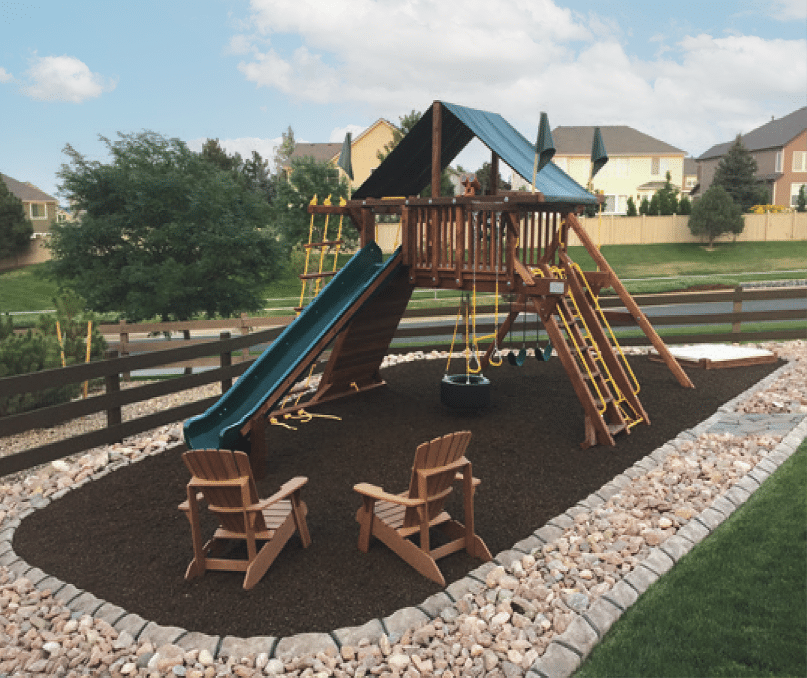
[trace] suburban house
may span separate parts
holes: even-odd
[[[351,160],[354,176],[350,186],[354,189],[361,185],[381,162],[377,157],[377,153],[383,150],[385,145],[392,141],[394,126],[388,121],[384,119],[379,119],[356,137],[352,139],[351,148]],[[301,157],[311,157],[320,162],[328,162],[336,164],[342,149],[342,142],[337,143],[297,143],[290,159]],[[343,170],[339,169],[340,176],[345,176]]]
[[[0,172],[0,177],[6,185],[11,194],[15,195],[23,204],[25,215],[33,224],[34,235],[50,233],[50,224],[57,220],[58,202],[55,198],[45,193],[34,185],[18,181]]]
[[[739,137],[758,164],[757,178],[764,183],[770,195],[771,204],[791,207],[795,207],[800,187],[807,184],[807,107],[803,107],[779,119],[775,119]],[[719,162],[734,142],[734,140],[713,146],[698,158],[699,196],[711,186]]]
[[[682,150],[628,126],[600,126],[601,134],[609,160],[593,179],[591,190],[603,193],[606,197],[602,212],[613,214],[625,214],[627,210],[627,199],[632,196],[637,206],[643,197],[651,198],[655,191],[664,186],[667,172],[670,172],[672,185],[681,190],[684,185],[684,162],[686,153]],[[551,131],[556,151],[553,162],[581,185],[588,187],[591,167],[590,158],[595,126],[560,126]]]

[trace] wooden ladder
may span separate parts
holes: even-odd
[[[555,305],[554,312],[539,311],[544,326],[584,409],[585,417],[585,437],[580,447],[586,448],[598,444],[615,446],[614,436],[623,431],[629,432],[630,428],[642,421],[649,421],[634,388],[626,374],[610,340],[602,326],[585,287],[567,256],[562,270],[568,283],[568,294]]]

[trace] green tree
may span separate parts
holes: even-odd
[[[807,197],[806,192],[807,186],[802,185],[799,190],[798,194],[797,201],[796,211],[801,212],[807,211]]]
[[[650,203],[647,197],[645,195],[640,202],[639,211],[640,215],[650,215]]]
[[[122,134],[114,141],[101,137],[111,156],[111,163],[89,161],[69,145],[63,149],[71,161],[60,169],[61,189],[82,215],[78,222],[63,222],[52,227],[50,272],[63,286],[74,290],[97,312],[116,311],[133,321],[156,317],[166,320],[185,320],[199,314],[228,316],[241,311],[255,311],[263,306],[262,289],[281,268],[280,250],[274,232],[270,231],[267,202],[232,175],[192,151],[179,139],[168,139],[153,132]]]
[[[491,163],[486,161],[485,161],[480,169],[476,171],[476,176],[482,187],[482,194],[490,194],[493,183],[492,184],[491,169]],[[510,183],[504,181],[500,173],[498,173],[497,182],[497,190],[510,190],[511,186]]]
[[[679,189],[673,186],[671,182],[671,173],[667,170],[664,186],[656,191],[654,198],[657,197],[658,211],[658,215],[667,216],[675,214],[678,208],[678,200],[677,196]]]
[[[208,138],[203,145],[201,152],[203,158],[225,171],[232,171],[239,172],[243,163],[240,154],[236,153],[231,156],[221,147],[218,138],[214,139]]]
[[[283,245],[288,249],[308,241],[311,218],[307,211],[310,202],[315,194],[319,205],[330,195],[332,204],[338,204],[340,198],[347,198],[348,184],[345,178],[340,178],[338,169],[331,163],[318,161],[309,156],[296,157],[291,160],[291,170],[286,177],[280,177],[277,182],[275,198],[271,206],[272,223],[277,230]],[[314,241],[322,241],[325,234],[321,232],[324,228],[325,219],[321,217],[313,220],[316,231]],[[352,245],[356,240],[357,234],[353,228],[343,228],[342,236]],[[329,221],[329,240],[336,234],[335,218],[331,217]]]
[[[690,230],[693,235],[706,237],[708,241],[708,248],[713,249],[715,239],[725,233],[740,234],[745,226],[740,206],[733,201],[729,193],[720,185],[712,185],[693,206],[688,223]]]
[[[31,222],[26,218],[21,200],[10,192],[4,181],[0,177],[0,259],[13,256],[24,251],[29,247],[33,229]]]
[[[716,169],[712,184],[723,187],[743,212],[747,212],[754,204],[767,204],[768,198],[767,191],[757,180],[755,176],[758,168],[756,161],[742,142],[741,136],[737,135],[736,139],[727,152],[720,160]]]
[[[687,215],[691,214],[692,204],[688,196],[685,195],[681,197],[678,207],[677,214],[682,215]]]
[[[627,201],[627,207],[626,216],[630,217],[634,217],[638,214],[636,205],[634,201],[632,196],[628,196]]]
[[[286,132],[282,133],[280,145],[275,152],[275,174],[278,176],[284,175],[291,162],[291,156],[295,150],[296,144],[293,129],[289,126]]]

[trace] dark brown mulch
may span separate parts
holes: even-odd
[[[241,575],[213,572],[189,582],[182,577],[192,554],[188,522],[176,507],[184,498],[188,474],[177,453],[165,453],[124,468],[67,495],[25,519],[14,536],[14,548],[22,558],[46,572],[154,622],[222,636],[285,635],[358,625],[420,602],[439,590],[375,540],[368,555],[358,552],[355,513],[361,501],[351,489],[356,482],[370,481],[396,493],[405,489],[415,448],[419,443],[454,430],[470,429],[474,435],[467,453],[482,484],[476,498],[476,528],[495,556],[597,489],[640,458],[712,414],[720,406],[758,381],[782,363],[716,370],[687,369],[697,389],[682,389],[665,366],[638,356],[630,359],[641,385],[640,397],[653,424],[636,426],[630,435],[621,435],[615,448],[580,449],[584,424],[580,406],[557,358],[542,364],[530,358],[522,369],[506,365],[487,371],[492,381],[492,406],[482,413],[466,414],[447,410],[439,403],[439,381],[446,365],[441,361],[419,361],[384,370],[389,386],[325,405],[321,412],[341,416],[341,421],[317,419],[292,431],[271,426],[269,474],[259,487],[265,497],[292,475],[307,475],[310,480],[304,492],[313,544],[305,551],[295,535],[264,578],[251,592],[243,591]],[[439,562],[449,583],[480,564],[462,552]]]

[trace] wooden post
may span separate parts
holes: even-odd
[[[434,101],[432,109],[432,156],[431,189],[431,195],[434,199],[440,196],[441,156],[442,130],[442,108],[439,101]]]
[[[223,368],[232,366],[232,359],[231,352],[227,351],[220,354],[220,366]],[[221,380],[221,393],[224,394],[231,388],[233,381],[231,375]],[[225,340],[230,339],[231,335],[229,331],[220,332],[220,340],[224,341]]]
[[[120,392],[120,373],[110,374],[105,376],[105,389],[107,395]],[[111,427],[122,423],[122,413],[120,405],[107,409],[107,427]],[[104,356],[105,359],[113,359],[118,357],[118,351],[112,350],[107,350]],[[122,440],[118,440],[114,442],[122,442]]]
[[[496,152],[492,152],[491,165],[490,176],[491,174],[491,182],[490,195],[498,195],[498,186],[499,164],[499,157]]]
[[[742,312],[742,286],[736,286],[734,290],[733,299],[733,313],[737,315],[737,319],[732,322],[732,333],[741,333],[741,324],[739,316]]]
[[[129,333],[125,330],[126,320],[120,320],[119,337],[119,355],[122,357],[128,355]],[[125,381],[129,381],[131,378],[131,374],[127,372],[122,375]]]
[[[249,334],[250,327],[249,323],[249,319],[246,313],[241,313],[240,318],[240,330],[241,336],[245,336]],[[241,362],[247,361],[250,358],[249,347],[245,347],[241,352]]]

